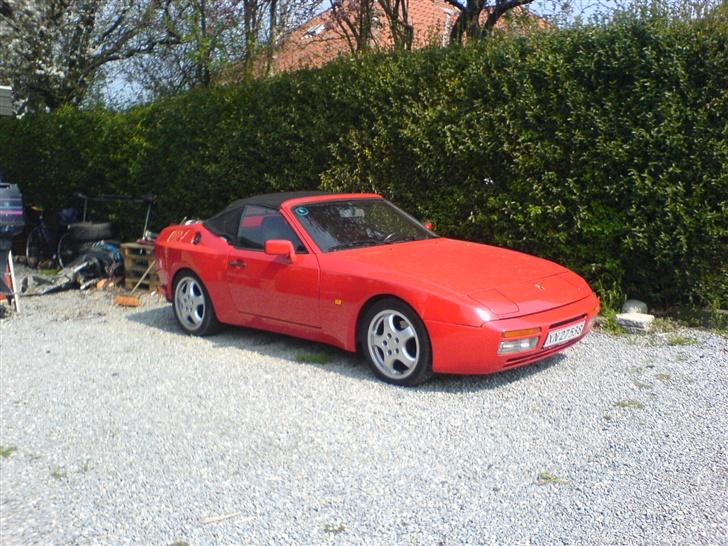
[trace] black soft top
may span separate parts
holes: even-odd
[[[321,191],[299,191],[295,192],[283,192],[264,194],[237,200],[230,204],[223,212],[233,208],[241,209],[247,205],[252,205],[275,209],[279,209],[283,202],[292,199],[309,197],[329,194],[329,192]]]
[[[219,213],[204,221],[203,224],[208,230],[217,235],[224,237],[230,241],[234,241],[237,237],[240,220],[244,207],[250,205],[263,207],[278,210],[283,202],[292,199],[310,197],[329,194],[329,192],[319,191],[299,191],[297,192],[284,192],[264,194],[237,200],[232,203]]]

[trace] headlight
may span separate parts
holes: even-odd
[[[535,348],[538,343],[539,336],[535,336],[533,337],[501,341],[499,345],[498,354],[508,354],[530,350]]]

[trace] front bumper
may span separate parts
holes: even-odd
[[[488,374],[532,363],[557,353],[574,344],[584,337],[590,331],[594,319],[599,311],[599,299],[593,294],[588,297],[573,303],[557,308],[521,317],[491,321],[479,327],[472,327],[435,321],[425,321],[432,345],[433,359],[433,370],[438,373],[465,374]],[[540,327],[539,341],[534,349],[517,353],[501,355],[496,354],[504,331],[519,330]],[[585,320],[585,328],[580,336],[567,342],[544,349],[543,346],[550,331],[577,323]]]

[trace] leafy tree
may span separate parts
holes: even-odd
[[[128,79],[138,83],[154,96],[196,87],[210,87],[219,68],[232,58],[248,64],[257,50],[262,21],[270,0],[169,0],[164,7],[164,12],[151,22],[149,33],[166,33],[174,39],[143,55],[138,56],[122,68]]]
[[[222,79],[228,81],[244,80],[254,73],[260,74],[269,72],[274,46],[283,34],[310,16],[319,2],[310,0],[170,0],[165,7],[164,14],[155,20],[151,32],[167,33],[174,38],[146,55],[138,56],[123,67],[128,80],[137,82],[154,97],[197,87],[209,87]]]

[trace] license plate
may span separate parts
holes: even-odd
[[[581,335],[585,325],[585,320],[583,322],[576,324],[550,332],[543,346],[545,348],[563,343],[578,337]]]

